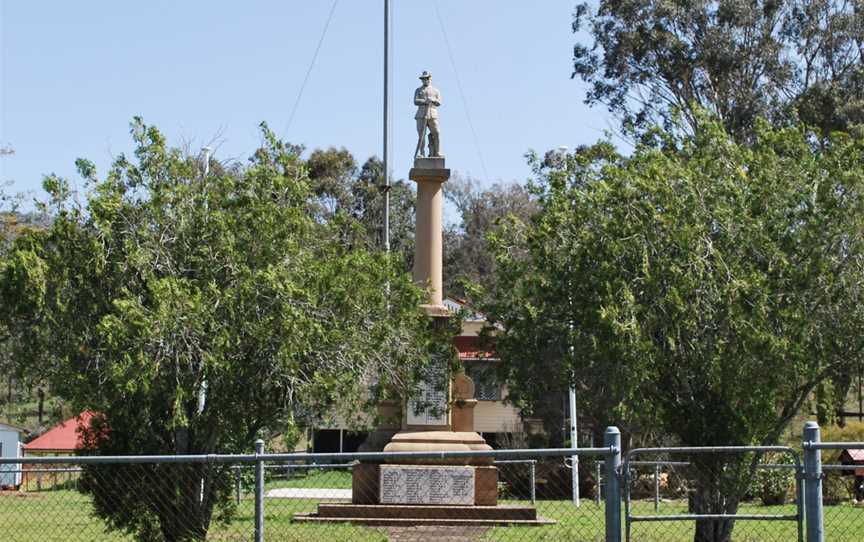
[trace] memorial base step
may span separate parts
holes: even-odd
[[[513,506],[446,506],[424,505],[366,505],[321,503],[316,513],[294,515],[294,521],[316,523],[350,523],[371,526],[417,526],[421,525],[466,526],[526,525],[550,525],[556,522],[542,518],[538,518],[535,507]]]
[[[528,506],[458,506],[436,505],[359,505],[336,503],[321,503],[318,509],[318,517],[376,517],[380,518],[395,517],[408,517],[432,519],[503,519],[536,520],[536,508]]]

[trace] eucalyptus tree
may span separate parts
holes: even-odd
[[[822,135],[864,124],[864,11],[859,0],[719,0],[644,1],[640,0],[600,0],[593,11],[586,2],[576,6],[572,29],[582,37],[574,47],[574,74],[589,85],[586,103],[603,104],[620,116],[625,129],[643,130],[661,122],[673,127],[672,114],[682,111],[686,129],[693,131],[699,119],[698,109],[707,109],[720,118],[725,128],[740,140],[752,138],[757,118],[764,117],[780,123],[801,122],[817,127]]]
[[[498,274],[493,289],[480,293],[481,307],[497,330],[497,348],[513,399],[528,410],[571,383],[579,389],[580,409],[601,425],[617,423],[629,429],[643,427],[646,422],[683,445],[774,444],[817,387],[834,373],[862,361],[864,321],[864,138],[837,133],[815,148],[808,132],[799,128],[774,129],[758,122],[752,144],[738,144],[720,125],[703,116],[695,137],[655,132],[626,157],[603,143],[574,152],[565,163],[550,167],[536,162],[539,211],[530,221],[514,220],[492,239]],[[715,475],[697,486],[689,504],[695,513],[735,513],[755,467],[743,457],[703,456],[697,468]],[[698,521],[696,542],[728,542],[733,521]]]
[[[473,283],[486,285],[495,278],[495,262],[489,250],[487,237],[498,228],[499,223],[511,215],[526,220],[537,210],[530,193],[524,185],[513,183],[497,183],[487,187],[480,187],[474,179],[456,175],[447,184],[444,197],[454,206],[459,218],[458,223],[451,226],[445,231],[444,277],[446,293],[461,297],[467,294],[466,285]]]
[[[48,175],[44,183],[53,220],[48,228],[19,236],[0,264],[0,289],[5,323],[22,335],[14,355],[29,369],[49,378],[54,393],[98,414],[86,437],[90,452],[98,454],[198,454],[249,451],[255,438],[303,424],[301,418],[335,410],[355,414],[361,405],[374,403],[376,390],[405,390],[432,357],[448,354],[450,342],[435,333],[419,306],[423,296],[399,263],[386,254],[345,241],[340,217],[322,217],[313,204],[320,195],[311,190],[306,167],[294,148],[278,141],[264,125],[263,144],[245,165],[224,165],[205,175],[196,159],[168,146],[161,132],[137,119],[132,123],[135,157],[119,156],[101,180],[90,162],[78,160],[78,169],[89,187],[85,203],[79,205],[66,180]],[[212,518],[230,515],[229,476],[219,468],[206,468],[181,476],[159,475],[157,467],[140,466],[137,485],[119,475],[98,478],[98,471],[90,472],[84,486],[93,493],[97,513],[115,528],[127,530],[143,540],[205,539]]]
[[[343,222],[345,237],[372,250],[384,248],[384,192],[385,188],[382,162],[376,157],[370,157],[360,167],[352,155],[346,148],[330,148],[325,150],[317,149],[312,152],[306,161],[313,198],[312,203],[315,213],[326,221],[338,216]],[[390,184],[390,249],[401,256],[406,265],[409,270],[413,261],[414,235],[415,195],[413,187],[402,178]]]

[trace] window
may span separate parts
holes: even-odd
[[[475,397],[477,400],[490,401],[499,401],[502,399],[501,386],[497,377],[494,362],[484,361],[465,361],[465,368],[466,374],[473,380],[475,387]]]

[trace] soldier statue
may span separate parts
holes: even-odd
[[[440,151],[438,117],[437,107],[441,105],[441,96],[439,90],[431,86],[431,74],[425,70],[419,77],[423,85],[416,89],[414,96],[414,104],[418,106],[415,116],[418,134],[418,142],[414,157],[443,157]],[[425,138],[427,128],[429,133],[428,154],[424,154]]]

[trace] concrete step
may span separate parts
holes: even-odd
[[[436,519],[403,517],[398,518],[336,517],[320,517],[315,514],[295,514],[292,521],[306,523],[348,523],[376,527],[403,527],[432,525],[437,526],[466,526],[477,527],[510,526],[532,526],[555,525],[555,521],[540,518],[533,520],[483,519],[434,518]]]
[[[536,508],[528,506],[463,506],[441,505],[360,505],[340,503],[319,503],[317,517],[324,518],[408,518],[429,520],[434,519],[516,521],[537,521]]]

